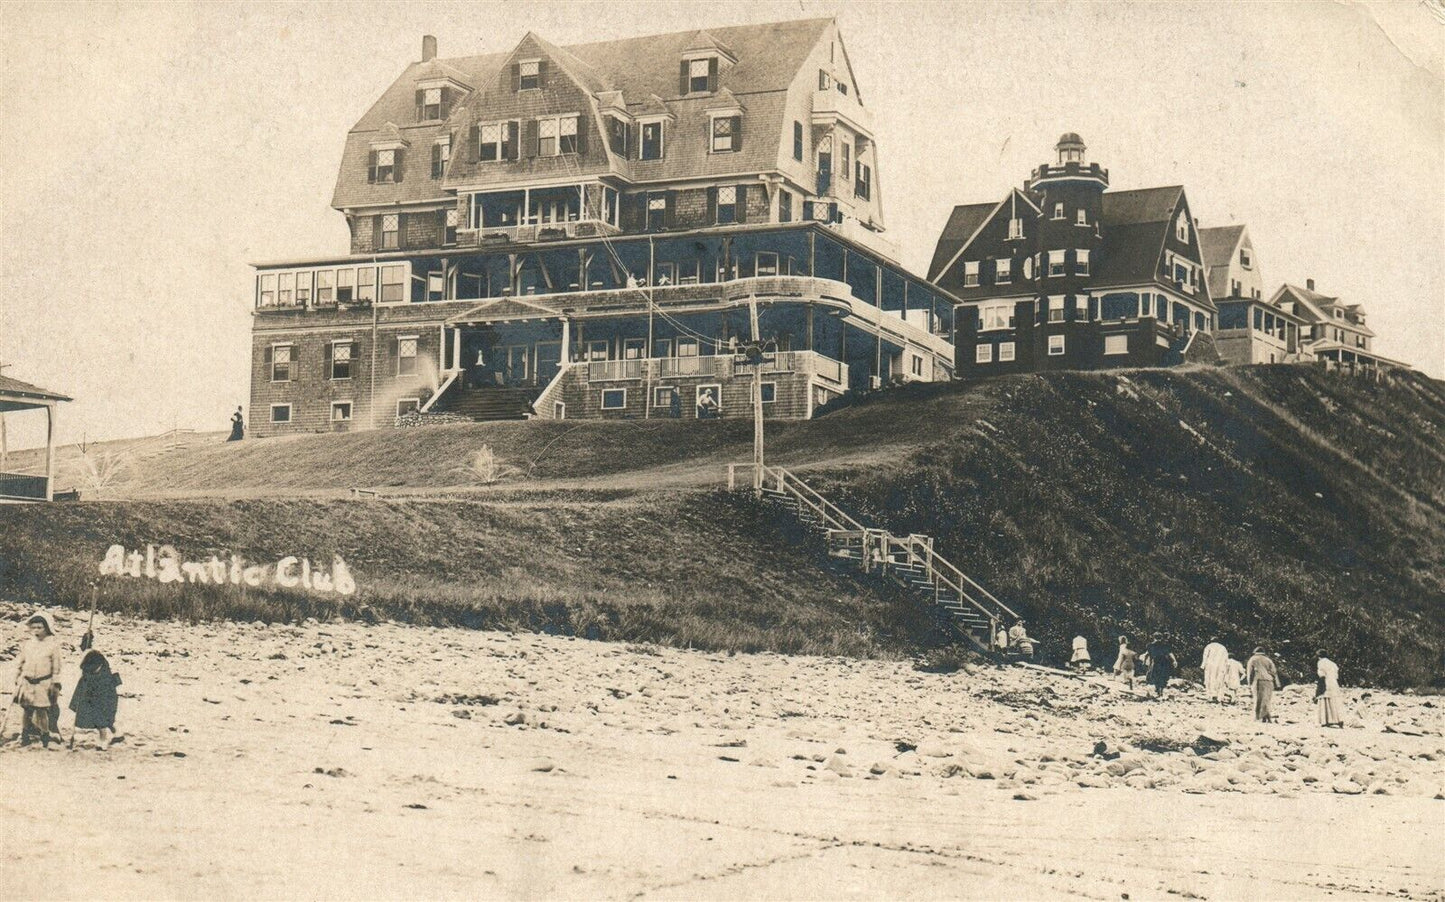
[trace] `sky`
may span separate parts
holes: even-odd
[[[0,161],[0,361],[4,374],[72,395],[59,416],[62,442],[147,435],[173,428],[224,429],[231,411],[248,398],[253,261],[345,251],[346,224],[328,205],[347,129],[420,52],[422,34],[436,34],[442,58],[508,50],[530,29],[558,44],[796,18],[836,16],[864,103],[874,112],[886,222],[907,266],[924,273],[938,233],[953,205],[996,200],[1049,158],[1062,131],[1079,132],[1118,190],[1181,183],[1202,226],[1247,223],[1267,287],[1314,278],[1320,291],[1364,304],[1381,353],[1445,378],[1445,16],[1438,2],[1350,3],[967,3],[714,2],[702,3],[328,3],[0,4]],[[37,426],[11,415],[11,448],[33,442]]]

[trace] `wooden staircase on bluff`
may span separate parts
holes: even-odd
[[[792,514],[800,523],[825,535],[829,556],[855,562],[863,571],[886,576],[909,589],[915,596],[936,606],[961,635],[986,652],[994,651],[994,640],[1001,627],[1019,618],[1016,613],[934,550],[932,538],[922,535],[897,536],[886,530],[866,527],[784,468],[763,466],[758,493],[763,500]],[[739,486],[738,473],[752,474],[753,465],[732,464],[728,471],[728,489],[753,488],[755,483]]]
[[[541,393],[540,389],[528,387],[502,387],[464,388],[459,384],[454,384],[447,389],[432,408],[436,411],[455,414],[481,421],[508,420],[522,420],[532,416],[532,403]]]

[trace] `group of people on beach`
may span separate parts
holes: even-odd
[[[0,742],[5,738],[5,723],[13,705],[22,711],[20,746],[28,746],[39,742],[43,748],[61,744],[59,703],[61,695],[62,648],[53,619],[41,611],[25,621],[30,636],[21,642],[16,660],[15,688],[11,698],[5,701],[4,720],[0,720]],[[101,750],[109,748],[115,738],[114,731],[118,702],[119,675],[113,672],[106,657],[92,646],[95,634],[88,629],[81,641],[80,675],[68,705],[75,714],[75,730],[97,730]]]
[[[1276,665],[1264,646],[1258,646],[1244,664],[1232,657],[1216,636],[1204,647],[1201,664],[1205,694],[1211,701],[1233,704],[1245,686],[1251,694],[1255,720],[1264,723],[1274,722],[1273,695],[1282,685]],[[1155,634],[1142,653],[1133,650],[1127,637],[1120,635],[1118,653],[1112,668],[1113,673],[1134,692],[1142,666],[1144,683],[1151,688],[1155,699],[1163,699],[1170,681],[1178,675],[1180,668],[1178,658],[1163,635]],[[1317,653],[1315,699],[1319,723],[1323,727],[1344,728],[1343,696],[1339,684],[1339,668],[1322,650]],[[1017,620],[1007,631],[1000,629],[995,640],[997,648],[1025,660],[1033,660],[1036,642],[1029,637],[1024,620]],[[1072,640],[1070,666],[1081,673],[1093,668],[1086,637],[1077,636]]]

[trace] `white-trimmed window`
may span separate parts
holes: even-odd
[[[1189,240],[1189,223],[1187,215],[1181,211],[1176,223],[1176,236],[1179,241],[1187,243]]]
[[[1064,296],[1051,296],[1048,300],[1048,322],[1060,322],[1064,321],[1065,301]]]
[[[396,416],[400,417],[420,410],[420,398],[406,398],[397,400],[396,405]]]
[[[656,121],[645,122],[641,123],[639,156],[641,160],[655,160],[662,159],[664,155],[664,123],[661,119]]]
[[[1152,294],[1148,292],[1140,293],[1140,300],[1139,315],[1141,318],[1151,316],[1153,312],[1152,305]]]
[[[402,336],[397,339],[397,375],[402,376],[417,375],[418,348],[418,336]]]
[[[381,266],[381,290],[380,299],[382,303],[399,303],[405,300],[405,282],[406,268],[401,265]]]
[[[914,377],[922,378],[924,373],[924,359],[918,355],[910,355],[910,372]]]
[[[315,300],[318,305],[329,305],[335,302],[335,280],[336,272],[332,270],[322,270],[315,273]]]
[[[714,116],[711,121],[711,135],[710,152],[715,153],[730,153],[741,149],[741,116]]]
[[[278,344],[270,346],[270,382],[286,382],[291,380],[291,366],[293,359],[293,346],[289,344]]]
[[[1047,257],[1048,273],[1050,277],[1065,276],[1065,256],[1066,252],[1062,250],[1052,250],[1047,252]]]
[[[600,406],[602,410],[618,410],[625,409],[627,405],[627,388],[622,388],[602,389],[600,399]]]
[[[375,299],[375,286],[376,272],[373,267],[364,267],[357,270],[356,300],[361,303],[372,303]]]
[[[309,272],[298,272],[296,275],[296,304],[299,306],[304,306],[310,303],[313,273]]]
[[[679,400],[679,396],[677,387],[667,386],[656,386],[653,390],[653,409],[669,410],[673,404]]]
[[[1081,248],[1076,250],[1076,259],[1074,269],[1076,275],[1090,275],[1090,250]]]
[[[587,361],[605,361],[609,359],[610,355],[609,343],[604,340],[599,341],[591,341],[587,343],[586,356]]]
[[[982,364],[991,363],[993,359],[993,344],[985,343],[976,344],[975,355],[975,360],[976,364]]]
[[[699,356],[699,343],[696,339],[690,338],[678,338],[676,345],[676,357],[695,357]]]
[[[1088,319],[1089,307],[1089,298],[1085,295],[1075,295],[1076,320],[1084,320]]]
[[[333,423],[344,422],[349,422],[352,418],[352,401],[333,401],[331,404],[331,420]]]
[[[518,74],[519,78],[518,85],[519,90],[537,89],[541,87],[540,68],[540,60],[528,60],[518,62]]]
[[[1015,360],[1016,350],[1015,342],[1010,341],[1000,343],[998,358],[1000,362],[1009,362]]]
[[[558,139],[559,129],[559,119],[556,117],[538,118],[538,139],[537,152],[539,156],[552,156],[558,154],[559,143]]]
[[[278,281],[277,304],[280,306],[289,306],[293,305],[294,286],[295,281],[294,273],[288,272],[278,273]]]
[[[980,308],[980,331],[1015,328],[1015,312],[1013,303],[986,304]]]
[[[779,269],[779,255],[775,252],[758,251],[755,256],[755,275],[760,277],[778,275]]]
[[[292,420],[292,404],[288,403],[270,405],[270,422],[277,424],[289,424]]]
[[[1048,338],[1048,350],[1047,352],[1049,356],[1062,356],[1065,352],[1065,335],[1050,335]]]
[[[1024,226],[1022,218],[1011,218],[1009,222],[1007,239],[1012,240],[1022,239],[1024,236]]]
[[[399,245],[399,214],[383,214],[381,218],[381,249],[397,249]]]
[[[1084,226],[1088,226],[1087,213],[1085,208],[1081,207],[1076,210],[1076,225]]]
[[[1065,217],[1065,213],[1064,204],[1061,202],[1056,202],[1054,205],[1052,218],[1056,220],[1063,220]]]
[[[258,305],[264,307],[274,306],[277,302],[276,293],[277,276],[273,273],[261,274],[258,281],[259,285]]]
[[[478,155],[481,162],[491,162],[506,158],[504,147],[509,131],[509,123],[505,122],[482,123],[478,129],[479,141]]]
[[[450,158],[451,148],[451,140],[450,135],[445,135],[434,142],[432,150],[431,171],[431,179],[439,179],[444,175]]]
[[[396,173],[396,149],[379,149],[372,152],[375,158],[372,181],[377,182],[394,182]]]
[[[688,60],[688,93],[707,93],[710,89],[710,71],[715,58],[705,57]]]
[[[1000,258],[995,261],[995,284],[1009,284],[1012,280],[1012,260],[1009,258]]]
[[[979,285],[979,271],[980,265],[979,261],[965,261],[964,282],[964,287],[970,287]]]
[[[442,100],[442,91],[440,87],[423,89],[422,94],[422,100],[420,118],[423,121],[437,120],[442,118],[441,114]]]
[[[761,382],[762,403],[765,405],[774,403],[776,400],[776,382]],[[754,392],[750,387],[749,398],[751,403]]]
[[[1123,355],[1128,353],[1128,336],[1125,334],[1107,335],[1104,339],[1104,353],[1106,356],[1117,355]]]
[[[739,192],[736,186],[721,186],[716,189],[715,224],[730,224],[738,221],[738,214]]]
[[[354,354],[354,343],[350,340],[339,340],[331,342],[330,349],[330,358],[328,378],[334,380],[351,379],[351,366]]]
[[[1252,261],[1250,249],[1246,248],[1240,248],[1240,264],[1243,269],[1252,269]]]

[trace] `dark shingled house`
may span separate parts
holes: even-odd
[[[1197,230],[1182,186],[1108,192],[1109,170],[1085,161],[1085,145],[1077,134],[1067,133],[1056,144],[1057,162],[1037,167],[1022,189],[1015,189],[999,202],[956,207],[938,240],[928,278],[963,301],[955,314],[958,375],[969,376],[1057,369],[1171,365],[1188,358],[1215,359],[1211,339],[1216,311],[1206,284]]]

